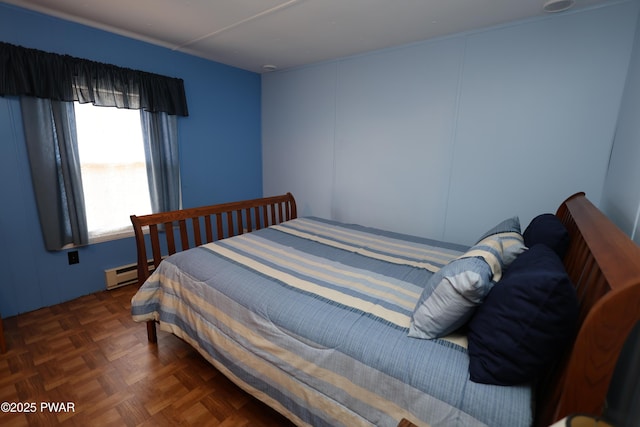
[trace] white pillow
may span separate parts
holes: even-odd
[[[493,285],[491,268],[482,258],[471,257],[454,260],[432,275],[427,283],[415,308],[411,321],[408,335],[415,338],[432,339],[445,336],[454,331],[466,323],[471,316],[475,307],[481,303]]]

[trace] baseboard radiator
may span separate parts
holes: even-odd
[[[107,290],[110,290],[131,284],[137,283],[137,263],[133,263],[105,270],[104,269],[106,286]],[[154,269],[153,260],[148,260],[148,268],[151,273]]]

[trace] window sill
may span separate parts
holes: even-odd
[[[132,228],[129,228],[118,231],[93,236],[89,235],[89,241],[87,245],[102,243],[110,241],[118,240],[131,237],[136,237]],[[81,247],[85,245],[66,244],[61,250],[67,250]],[[144,234],[148,234],[148,228],[144,226],[143,231]]]
[[[122,230],[93,236],[89,235],[89,244],[93,244],[100,243],[132,237],[134,237],[134,232],[132,228]]]

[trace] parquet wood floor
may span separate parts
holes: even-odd
[[[158,331],[158,346],[147,343],[145,325],[133,322],[130,316],[130,300],[137,287],[127,287],[98,293],[47,308],[5,319],[4,324],[7,352],[0,355],[0,401],[16,404],[9,409],[25,409],[17,404],[35,404],[33,413],[0,412],[0,426],[148,426],[249,426],[264,427],[293,425],[279,414],[244,392],[228,380],[187,344],[172,335]],[[70,403],[61,408],[52,404]]]

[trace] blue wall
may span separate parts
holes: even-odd
[[[314,215],[472,245],[482,233],[506,217],[518,214],[524,227],[538,213],[554,211],[567,196],[583,190],[596,205],[600,203],[633,45],[639,4],[636,0],[610,3],[605,6],[514,22],[509,24],[263,75],[262,96],[264,194],[290,191],[296,196],[302,215]]]
[[[260,110],[261,84],[260,75],[152,45],[0,3],[0,41],[184,79],[190,116],[179,120],[179,130],[183,199],[183,205],[187,207],[241,199],[260,197],[262,193]],[[31,184],[18,99],[7,97],[0,100],[0,243],[0,313],[4,317],[46,306],[104,289],[103,269],[135,262],[135,246],[132,238],[91,245],[79,249],[80,264],[68,266],[66,252],[50,253],[45,251],[40,231]]]

